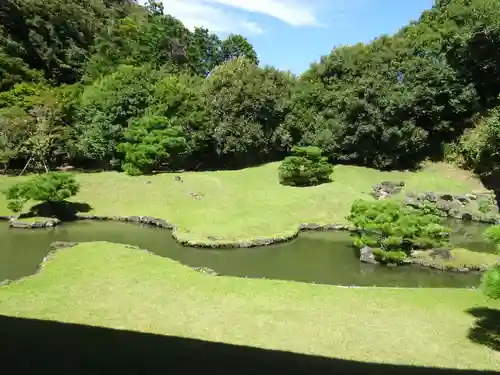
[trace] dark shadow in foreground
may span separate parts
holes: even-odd
[[[474,308],[466,311],[477,318],[474,327],[471,328],[468,334],[468,338],[472,341],[479,344],[484,345],[496,351],[500,351],[500,311],[488,308]]]
[[[54,202],[44,202],[31,207],[29,214],[24,216],[54,217],[59,219],[63,221],[72,221],[76,220],[78,213],[83,213],[91,211],[92,208],[89,204],[80,202],[60,201]]]
[[[494,372],[454,370],[366,363],[240,346],[169,336],[165,336],[47,321],[15,318],[0,315],[0,369],[3,374],[143,374],[272,374],[398,374],[407,375],[420,374],[433,375],[494,374]]]

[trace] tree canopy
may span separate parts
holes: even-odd
[[[150,0],[143,6],[132,0],[5,0],[0,5],[0,163],[6,168],[23,167],[30,158],[50,167],[63,162],[87,166],[94,165],[125,170],[134,174],[160,169],[186,169],[219,167],[239,167],[284,158],[294,147],[319,147],[330,163],[353,163],[382,169],[411,168],[428,158],[448,157],[481,173],[492,173],[499,170],[498,146],[500,137],[497,105],[500,92],[500,4],[497,0],[439,0],[419,18],[392,35],[382,35],[369,43],[336,47],[299,76],[260,64],[255,48],[244,35],[231,34],[223,38],[204,28],[190,29],[168,12],[159,1]]]

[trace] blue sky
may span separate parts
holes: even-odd
[[[164,0],[165,12],[179,18],[190,29],[201,25],[223,37],[232,32],[241,34],[248,38],[255,48],[262,64],[269,64],[299,74],[306,70],[311,62],[316,61],[323,55],[328,54],[334,46],[366,42],[382,34],[392,34],[411,20],[417,20],[423,11],[432,7],[434,0],[258,0]]]

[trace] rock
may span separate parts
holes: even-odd
[[[454,196],[450,194],[442,194],[438,197],[442,200],[446,201],[450,201],[450,202],[454,200]]]
[[[440,258],[444,260],[449,260],[453,258],[452,254],[450,249],[446,248],[438,248],[430,250],[430,256],[434,258]]]
[[[469,201],[476,200],[477,200],[477,196],[474,194],[466,194],[465,196]]]
[[[305,223],[300,225],[300,230],[304,230],[302,231],[309,230],[321,230],[322,228],[322,226],[318,224],[314,223]]]
[[[135,223],[140,223],[141,221],[141,217],[137,216],[129,216],[128,219],[128,221]]]
[[[224,240],[224,237],[212,236],[207,236],[206,238],[210,240],[211,241],[217,241]]]
[[[61,241],[56,241],[51,243],[51,248],[56,249],[68,248],[76,246],[78,243],[79,242],[69,241],[71,242]]]
[[[387,266],[386,267],[390,268],[394,268],[398,267],[398,264],[394,263],[389,263],[385,265]]]
[[[193,271],[194,270],[203,274],[213,276],[218,276],[219,274],[215,271],[207,267],[193,267]]]
[[[175,176],[174,179],[175,181],[179,181],[182,182],[182,178],[179,176]]]
[[[461,217],[462,219],[463,220],[468,221],[472,221],[473,219],[473,215],[470,213],[462,213]]]
[[[455,199],[461,203],[462,205],[466,205],[466,204],[470,203],[470,199],[466,196],[455,196]]]
[[[463,267],[459,267],[455,269],[457,271],[455,272],[462,273],[466,273],[470,272],[469,268]]]
[[[367,246],[366,246],[360,250],[360,261],[364,263],[375,264],[379,264],[375,259],[373,252],[375,250]]]

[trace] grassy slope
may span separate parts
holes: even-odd
[[[278,184],[277,177],[278,162],[262,166],[239,171],[191,172],[182,174],[183,184],[174,180],[174,174],[163,174],[154,176],[132,177],[112,172],[77,175],[83,186],[75,200],[88,203],[93,206],[95,214],[110,215],[141,215],[167,219],[181,228],[180,237],[203,241],[206,236],[221,236],[229,240],[288,235],[294,232],[300,223],[344,223],[353,199],[368,197],[373,185],[387,179],[404,180],[408,190],[464,193],[483,189],[481,183],[465,172],[457,170],[443,164],[433,164],[418,172],[381,172],[367,168],[348,166],[336,166],[332,183],[310,188],[285,187]],[[20,179],[4,177],[0,179],[0,190]],[[0,214],[9,214],[2,196],[0,196]],[[197,201],[191,196],[191,192],[205,195]]]
[[[352,289],[278,281],[205,276],[170,260],[119,245],[104,243],[88,243],[69,249],[62,250],[46,264],[40,273],[15,284],[0,287],[0,314],[80,323],[195,338],[372,362],[382,362],[455,368],[500,369],[500,353],[468,340],[467,334],[475,319],[465,311],[473,307],[500,308],[500,302],[487,301],[480,293],[468,290],[438,289],[396,289],[372,288]]]

